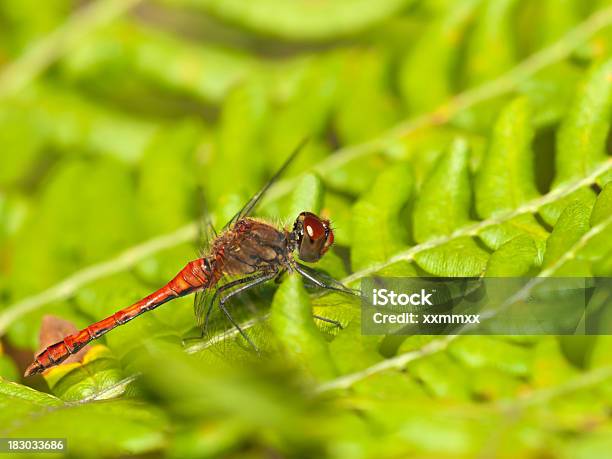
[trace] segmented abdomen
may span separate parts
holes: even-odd
[[[70,356],[78,351],[91,341],[98,338],[118,326],[124,324],[140,314],[151,310],[174,298],[186,295],[198,290],[209,288],[217,281],[218,277],[211,268],[210,260],[206,258],[200,258],[189,263],[168,283],[153,293],[130,306],[73,334],[50,346],[37,355],[33,363],[26,369],[25,376],[35,374],[60,363]]]

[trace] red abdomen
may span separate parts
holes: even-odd
[[[33,363],[26,369],[25,376],[35,374],[60,363],[70,355],[75,353],[93,340],[98,338],[114,328],[127,322],[139,315],[155,308],[174,298],[186,295],[209,287],[218,281],[218,276],[210,269],[210,259],[200,258],[189,263],[169,282],[158,290],[128,307],[75,333],[48,347],[37,355]]]

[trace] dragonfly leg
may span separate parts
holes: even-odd
[[[302,276],[317,286],[324,289],[346,293],[356,296],[360,295],[359,291],[350,288],[330,277],[324,275],[306,266],[296,263],[293,264],[293,268]]]
[[[343,328],[341,323],[338,321],[324,317],[318,315],[314,315],[313,313],[313,317],[324,322],[332,324],[341,329]]]
[[[225,305],[226,302],[232,297],[236,295],[274,278],[278,274],[275,272],[270,273],[265,273],[258,275],[252,276],[234,281],[232,286],[243,284],[239,287],[221,296],[218,306],[232,324],[242,336],[253,348],[256,352],[260,352],[257,347],[231,316]],[[215,299],[220,289],[227,290],[232,282],[219,288],[215,294]]]
[[[262,274],[255,274],[257,275],[248,276],[235,280],[221,286],[215,290],[213,295],[206,302],[207,305],[204,320],[201,327],[199,336],[186,338],[183,339],[183,344],[188,341],[197,340],[202,340],[206,334],[213,307],[215,303],[223,292],[239,285],[248,283],[262,279]],[[262,282],[269,279],[267,276]],[[270,274],[270,278],[274,275]],[[253,284],[257,286],[257,283]],[[242,289],[238,291],[243,291]]]
[[[235,321],[225,306],[225,305],[220,302],[219,304],[219,308],[221,309],[228,319],[232,324],[255,351],[255,352],[260,353],[259,349],[242,329]]]
[[[284,270],[283,270],[278,273],[278,274],[274,279],[275,284],[277,284],[277,285],[281,283],[283,279],[284,275],[286,271]]]
[[[219,287],[214,293],[208,305],[202,330],[202,338],[207,330],[212,309],[219,296],[225,291],[230,289],[236,286],[249,283],[258,280],[262,278],[262,274],[257,274],[250,276],[244,277],[230,282]]]

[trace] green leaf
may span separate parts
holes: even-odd
[[[387,164],[382,158],[375,156],[370,156],[363,158],[358,158],[331,170],[323,175],[330,188],[352,196],[359,195],[367,191],[371,187],[374,180],[378,173],[382,172]]]
[[[166,130],[160,131],[144,153],[141,162],[138,186],[138,205],[147,233],[153,236],[175,230],[186,223],[192,215],[195,185],[194,169],[196,149],[202,140],[203,132],[200,125],[194,123],[183,123]]]
[[[0,7],[0,11],[3,17],[3,29],[8,29],[11,33],[4,37],[10,45],[11,54],[18,52],[22,52],[32,41],[50,33],[64,22],[74,6],[70,0],[51,0],[44,8],[40,8],[40,4],[34,0],[25,0],[21,1],[7,0]]]
[[[222,359],[208,360],[187,355],[175,347],[164,346],[160,341],[144,349],[138,362],[138,369],[143,375],[142,382],[147,391],[155,396],[159,405],[176,418],[189,424],[199,420],[233,419],[250,430],[255,429],[269,428],[282,433],[294,432],[301,427],[302,419],[297,415],[307,408],[303,406],[302,392],[291,383],[291,374],[283,367],[274,366],[275,362],[264,359],[239,363]]]
[[[475,29],[470,39],[469,45],[467,69],[470,84],[473,85],[497,76],[513,64],[515,57],[512,35],[511,20],[513,12],[518,2],[517,0],[499,0],[492,2],[486,2],[483,8]]]
[[[582,71],[575,66],[568,62],[560,62],[538,72],[533,78],[525,81],[519,85],[519,93],[527,96],[533,109],[532,119],[536,127],[543,127],[557,125],[566,114],[568,110],[578,82],[583,75]],[[542,149],[536,148],[541,156],[543,153]],[[546,173],[554,172],[547,167]]]
[[[548,240],[544,257],[543,266],[546,267],[553,264],[567,252],[580,238],[584,234],[590,229],[590,222],[591,208],[586,206],[580,201],[576,201],[569,205],[561,215]]]
[[[479,276],[484,272],[489,256],[488,252],[482,248],[471,237],[461,237],[435,248],[430,249],[420,252],[415,255],[415,261],[422,269],[435,276],[462,277]]]
[[[400,402],[405,399],[407,393],[411,393],[411,398],[428,400],[429,396],[425,392],[422,385],[406,374],[406,372],[394,371],[390,371],[385,373],[379,373],[357,383],[353,388],[355,392],[366,396],[379,399],[383,398],[386,401],[392,403],[396,401]]]
[[[173,34],[163,32],[156,28],[125,21],[118,22],[90,36],[60,62],[61,73],[67,80],[85,84],[111,96],[118,91],[157,110],[167,111],[172,108],[166,103],[156,104],[146,99],[157,92],[169,91],[179,95],[187,95],[197,100],[219,103],[232,87],[247,77],[257,75],[258,63],[249,55],[233,48],[201,42],[194,44],[178,38]],[[126,74],[130,75],[129,79],[124,78]]]
[[[317,138],[326,128],[338,97],[338,85],[339,73],[338,68],[341,64],[340,56],[331,55],[324,59],[307,60],[297,74],[291,91],[275,100],[275,108],[271,111],[269,123],[276,128],[267,130],[265,137],[267,153],[279,159],[277,165],[305,138],[309,138],[308,153],[303,152],[295,161],[291,169],[302,171],[307,169],[327,152],[327,146],[323,143],[319,144]],[[268,91],[275,91],[282,81],[291,78],[289,68],[279,69],[279,83],[271,82]]]
[[[577,252],[576,257],[582,260],[586,260],[594,264],[593,271],[596,276],[602,268],[605,277],[605,266],[609,261],[609,256],[612,252],[612,239],[610,236],[610,231],[612,227],[612,194],[609,183],[602,191],[599,195],[592,210],[590,219],[591,235],[588,239]]]
[[[538,258],[541,263],[547,239],[549,234],[536,219],[534,215],[530,214],[523,214],[499,224],[488,226],[479,232],[478,236],[490,249],[497,250],[504,244],[517,237],[522,236],[527,236],[533,240],[536,245],[538,253]]]
[[[593,264],[593,275],[598,276],[606,277],[612,276],[612,249],[603,255],[599,251],[600,255],[598,258]]]
[[[412,47],[402,61],[399,78],[400,89],[405,100],[412,112],[419,113],[431,110],[443,103],[453,94],[453,72],[459,58],[457,51],[457,45],[464,37],[468,24],[473,18],[481,0],[469,0],[460,2],[453,2],[450,6],[450,10],[443,15],[439,20],[431,22]]]
[[[101,345],[95,345],[84,355],[82,363],[64,363],[49,370],[44,376],[52,392],[61,399],[67,401],[77,401],[101,394],[104,390],[115,386],[123,377],[117,361],[113,356],[109,349]]]
[[[338,335],[330,344],[331,355],[336,367],[342,373],[348,373],[361,370],[365,367],[370,366],[382,360],[382,357],[378,351],[378,347],[380,343],[380,337],[374,336],[366,336],[362,334],[360,317],[355,317]]]
[[[27,218],[32,206],[32,202],[24,196],[17,194],[10,194],[0,193],[0,245],[4,244],[11,240],[21,229]]]
[[[107,107],[96,101],[91,101],[81,96],[77,92],[64,89],[60,86],[47,83],[37,83],[21,93],[14,101],[17,106],[28,110],[30,118],[29,122],[37,126],[37,130],[47,142],[72,154],[82,151],[93,152],[99,155],[113,157],[127,163],[132,163],[137,161],[157,131],[158,125],[150,120]]]
[[[306,211],[319,214],[322,206],[324,193],[323,192],[323,184],[318,175],[310,173],[303,176],[293,191],[290,201],[290,206],[284,216],[289,221],[295,219],[301,212]]]
[[[535,387],[541,388],[544,387],[554,387],[576,376],[578,372],[566,359],[561,349],[559,341],[555,337],[549,336],[544,336],[537,344],[534,349],[533,370],[532,379]]]
[[[208,422],[198,423],[192,426],[178,428],[176,434],[168,448],[169,452],[168,457],[179,459],[207,457],[221,457],[228,454],[239,448],[245,436],[249,434],[249,429],[232,419],[228,420],[220,419],[215,422]]]
[[[592,210],[590,221],[590,226],[592,227],[597,225],[601,223],[612,215],[612,182],[606,185],[602,190],[597,198]]]
[[[468,147],[465,141],[458,139],[452,145],[450,151],[440,158],[421,187],[413,214],[413,227],[414,237],[417,242],[423,242],[433,237],[450,234],[457,228],[469,222],[469,212],[471,196],[471,191],[468,167]]]
[[[3,408],[0,412],[3,421],[2,425],[11,420],[14,415],[25,413],[32,408],[53,406],[57,406],[63,404],[60,400],[50,394],[44,393],[23,385],[0,378],[0,402]],[[21,413],[10,413],[7,408],[12,404],[16,407]],[[21,402],[24,404],[17,404]]]
[[[402,229],[400,225],[400,212],[410,197],[413,187],[413,180],[411,170],[408,164],[400,163],[387,169],[379,175],[370,190],[355,203],[352,210],[353,220],[352,224],[351,261],[354,270],[362,269],[376,263],[385,261],[402,248]]]
[[[534,133],[531,121],[529,101],[524,98],[519,98],[507,105],[502,111],[495,124],[489,148],[485,156],[475,183],[476,206],[478,214],[484,219],[496,213],[518,208],[524,202],[534,198],[537,194],[535,187],[534,170],[533,166],[534,160],[531,145]]]
[[[0,355],[0,378],[4,378],[4,379],[12,381],[16,381],[20,379],[20,376],[17,368],[15,364],[11,358],[5,355]]]
[[[244,192],[244,199],[253,194],[260,184],[265,166],[261,153],[261,131],[268,114],[268,104],[266,92],[260,84],[256,82],[239,86],[233,89],[224,102],[220,123],[217,133],[216,144],[212,159],[207,166],[205,186],[206,196],[213,203],[226,193]],[[228,182],[228,176],[233,179]]]
[[[487,367],[482,367],[470,371],[470,375],[471,389],[473,394],[480,399],[487,400],[493,400],[513,398],[519,395],[521,388],[521,380],[499,369]]]
[[[324,196],[324,211],[329,215],[334,233],[335,242],[339,245],[348,246],[351,242],[352,202],[349,198],[333,192],[328,189]]]
[[[590,368],[594,368],[607,367],[612,365],[612,336],[606,335],[601,336],[597,336],[595,344],[591,353],[589,362]]]
[[[596,196],[595,192],[589,187],[584,187],[564,196],[552,203],[546,205],[539,209],[539,213],[547,224],[552,226],[556,225],[559,218],[562,213],[567,207],[569,205],[575,201],[581,201],[586,206],[592,206]]]
[[[450,353],[467,366],[476,368],[487,367],[494,368],[518,376],[525,376],[530,374],[532,362],[532,356],[529,350],[514,344],[507,342],[495,337],[481,336],[466,336],[456,340],[451,344],[449,349]]]
[[[537,263],[538,252],[534,240],[525,235],[521,235],[514,238],[504,244],[496,251],[491,256],[488,262],[485,275],[489,277],[518,277],[527,275],[534,267]]]
[[[271,326],[285,355],[292,361],[313,377],[320,379],[326,379],[332,377],[336,372],[329,353],[329,348],[323,337],[315,325],[312,315],[312,307],[308,296],[302,284],[301,278],[296,275],[289,275],[283,282],[275,294],[271,308],[270,319]]]
[[[167,421],[161,412],[153,406],[136,401],[116,401],[94,402],[83,404],[64,404],[54,397],[17,384],[4,381],[0,378],[0,416],[1,422],[0,433],[6,437],[20,438],[66,438],[70,454],[80,457],[95,457],[126,454],[141,454],[157,450],[163,446]]]
[[[573,103],[558,132],[557,143],[555,187],[572,179],[586,176],[592,169],[606,158],[606,140],[609,130],[609,126],[612,107],[612,86],[610,82],[612,75],[612,58],[591,69],[575,96]]]
[[[537,43],[536,48],[541,47],[557,39],[574,24],[577,22],[580,14],[579,3],[573,0],[544,0],[535,5],[538,15],[533,15],[532,23],[534,27],[533,34],[535,35]]]
[[[363,29],[395,13],[408,4],[410,0],[383,0],[373,3],[366,0],[341,0],[332,1],[326,0],[314,5],[306,0],[298,0],[289,3],[277,0],[260,0],[249,5],[245,9],[245,4],[239,0],[165,0],[171,4],[188,5],[203,9],[215,16],[267,35],[272,35],[292,40],[322,40],[347,35]]]
[[[340,140],[346,144],[358,143],[374,137],[392,126],[398,119],[394,98],[389,93],[386,84],[388,61],[387,57],[373,50],[360,51],[354,51],[346,56],[341,75],[339,96],[336,111],[335,122]],[[359,71],[355,72],[354,61],[359,61]]]
[[[565,457],[579,459],[587,459],[595,457],[604,457],[612,447],[612,430],[607,426],[593,432],[590,432],[577,438],[572,441],[567,441],[562,450]]]
[[[393,263],[377,271],[376,275],[380,276],[393,277],[417,277],[418,275],[417,269],[415,265],[409,261],[402,261],[397,262]]]
[[[468,376],[465,370],[446,354],[437,354],[425,359],[417,360],[408,365],[408,371],[422,382],[428,390],[436,397],[465,400],[469,398]]]
[[[37,129],[33,131],[29,127],[29,117],[31,116],[27,110],[16,108],[3,107],[0,111],[0,144],[10,146],[11,152],[0,157],[0,184],[4,185],[8,185],[12,183],[28,173],[34,166],[39,159],[43,151],[44,141],[44,137],[41,132]]]

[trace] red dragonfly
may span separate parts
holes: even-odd
[[[304,140],[262,189],[251,198],[247,203],[225,226],[220,234],[214,238],[209,251],[200,258],[190,262],[167,284],[141,300],[51,345],[37,355],[34,361],[25,371],[25,377],[39,373],[60,363],[92,341],[102,336],[116,327],[175,298],[196,293],[196,313],[200,323],[205,303],[207,308],[203,329],[207,326],[212,307],[215,303],[231,323],[253,348],[258,349],[231,316],[226,306],[231,297],[288,272],[296,272],[318,287],[352,294],[356,292],[336,281],[298,262],[294,256],[295,251],[300,260],[307,262],[316,262],[326,253],[334,241],[334,234],[329,221],[309,212],[301,212],[297,217],[291,230],[277,227],[263,221],[249,217],[268,189],[282,174],[304,146]],[[338,322],[319,316],[313,317],[340,326]],[[225,284],[220,281],[235,278]]]

